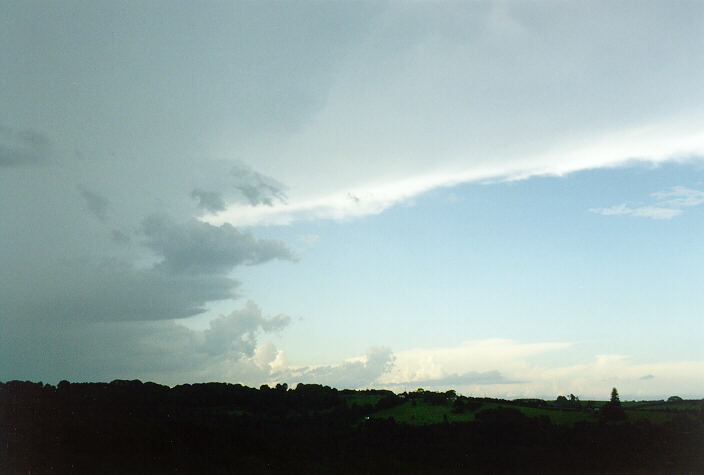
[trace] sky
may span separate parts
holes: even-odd
[[[605,400],[615,386],[624,399],[704,397],[704,245],[704,5],[700,2],[77,2],[1,1],[0,16],[0,380],[69,381],[151,380],[169,385],[207,380],[259,384],[314,382],[342,388],[453,389],[465,395],[554,398],[562,393]]]

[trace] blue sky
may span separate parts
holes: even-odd
[[[699,2],[328,2],[180,2],[118,3],[25,1],[0,4],[0,281],[0,380],[103,380],[137,378],[165,383],[218,380],[249,384],[315,382],[341,387],[429,388],[508,397],[568,394],[605,399],[614,385],[625,398],[704,395],[703,307],[704,117],[704,6]]]
[[[437,189],[376,215],[339,221],[326,220],[255,228],[257,235],[282,239],[298,252],[301,261],[245,268],[235,273],[246,283],[242,291],[268,309],[302,317],[277,342],[298,365],[333,363],[352,354],[362,354],[368,345],[387,345],[398,351],[419,348],[453,347],[472,340],[506,338],[527,343],[568,342],[574,345],[556,359],[546,356],[541,364],[588,363],[598,354],[623,354],[642,364],[666,361],[701,360],[704,356],[700,341],[704,330],[699,311],[704,302],[701,292],[704,253],[700,243],[704,206],[685,207],[681,215],[662,219],[625,215],[602,215],[592,210],[624,204],[634,208],[656,205],[659,201],[652,194],[681,187],[691,190],[704,190],[704,171],[700,162],[695,159],[681,163],[656,166],[636,165],[579,172],[560,177],[536,177],[519,181],[463,185]]]

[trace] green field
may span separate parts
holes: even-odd
[[[528,407],[509,402],[483,402],[481,406],[473,412],[467,411],[460,413],[454,413],[450,402],[437,405],[430,404],[422,400],[417,399],[413,401],[407,401],[395,407],[370,413],[368,417],[374,419],[380,419],[393,418],[396,422],[417,425],[436,424],[446,422],[464,422],[474,420],[477,413],[492,408],[504,407],[517,409],[527,416],[533,418],[545,416],[549,418],[552,423],[559,425],[570,425],[582,421],[594,422],[598,421],[598,415],[594,409],[572,410],[553,408],[544,408]],[[698,411],[702,405],[702,401],[683,401],[683,402],[644,407],[633,404],[624,405],[628,419],[632,422],[644,419],[656,424],[663,423],[681,415],[685,411]],[[359,405],[374,405],[378,399],[371,401],[372,396],[356,396],[355,403]],[[603,406],[603,402],[590,401],[591,407]],[[638,408],[628,408],[633,405]],[[365,402],[364,398],[371,399]]]
[[[469,412],[456,414],[451,412],[451,406],[447,405],[431,405],[421,401],[416,401],[415,406],[411,401],[407,401],[396,407],[376,412],[370,415],[370,418],[394,418],[396,422],[405,423],[412,425],[424,425],[444,422],[444,417],[447,417],[448,422],[464,422],[474,420],[474,414]]]

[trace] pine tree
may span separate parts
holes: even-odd
[[[610,402],[612,406],[621,406],[618,392],[615,386],[612,390],[611,395]]]
[[[604,422],[612,422],[623,421],[627,419],[624,409],[621,405],[617,389],[613,387],[611,395],[610,401],[600,408],[600,419]]]

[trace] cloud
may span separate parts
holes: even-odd
[[[278,331],[288,326],[291,320],[288,315],[279,315],[269,318],[263,317],[261,310],[254,302],[248,301],[244,309],[236,310],[226,316],[221,316],[210,322],[210,326],[204,333],[205,339],[203,345],[203,351],[212,354],[230,352],[247,356],[252,356],[256,347],[256,331],[260,329],[266,332]]]
[[[189,5],[173,9],[149,1],[118,8],[106,2],[87,9],[74,5],[16,2],[9,6],[1,28],[13,74],[0,90],[4,117],[12,118],[11,127],[0,130],[0,223],[4,224],[0,260],[0,334],[13,350],[3,353],[4,375],[52,374],[39,369],[63,364],[104,374],[131,369],[135,374],[176,375],[185,368],[198,368],[200,376],[258,379],[265,369],[245,358],[217,359],[194,349],[204,337],[168,320],[202,312],[213,300],[232,298],[239,286],[227,274],[236,266],[293,258],[281,243],[257,238],[233,226],[373,215],[432,189],[471,181],[512,180],[646,161],[698,159],[704,155],[704,115],[696,105],[704,102],[703,63],[690,60],[700,54],[701,5],[652,3],[614,10],[609,4],[448,3],[443,5],[418,3],[278,5],[273,9],[253,3]],[[457,355],[473,355],[471,367],[454,363],[462,358],[411,362],[413,355],[400,351],[396,365],[381,376],[408,382],[495,371],[517,381],[525,368],[464,347]],[[85,212],[88,200],[75,190],[79,184],[109,199],[109,227]],[[652,206],[679,210],[694,198],[680,195],[662,198],[680,203]],[[380,368],[358,360],[350,367],[368,377]],[[505,353],[522,345],[497,345]],[[285,361],[278,351],[268,365]],[[159,29],[152,28],[148,18],[159,18]],[[534,391],[536,386],[522,385],[519,391]]]
[[[224,210],[226,206],[221,194],[217,192],[210,192],[198,189],[194,189],[191,194],[191,197],[198,200],[198,206],[201,208],[210,212],[216,212]]]
[[[245,166],[234,166],[229,174],[234,178],[235,182],[234,188],[242,194],[252,206],[263,204],[272,207],[275,201],[286,202],[286,196],[283,190],[284,186],[272,178],[256,172]]]
[[[598,354],[579,364],[562,364],[563,356],[575,344],[564,342],[527,343],[504,339],[486,339],[467,342],[459,346],[442,348],[418,348],[396,352],[394,363],[374,384],[378,387],[386,387],[399,391],[420,387],[438,390],[456,389],[460,394],[477,395],[488,395],[511,398],[527,397],[553,398],[558,394],[572,393],[582,398],[606,399],[612,387],[617,387],[624,398],[661,398],[669,393],[672,387],[681,388],[681,392],[693,397],[700,397],[704,372],[704,361],[681,361],[654,363],[637,363],[624,354]],[[546,360],[537,356],[552,354],[548,364],[537,362]]]
[[[607,208],[593,208],[589,210],[590,212],[607,216],[620,215],[630,215],[638,217],[644,217],[661,220],[664,219],[670,219],[683,213],[683,208],[696,206],[704,202],[704,192],[680,186],[675,186],[668,190],[655,192],[650,195],[656,199],[656,205],[633,207],[626,204],[615,205]]]
[[[468,385],[482,385],[519,384],[523,381],[508,379],[497,370],[479,372],[471,371],[461,374],[451,374],[440,378],[424,380],[420,379],[409,381],[401,381],[393,383],[396,387],[419,386],[427,389],[432,388],[464,387]]]
[[[487,339],[467,342],[456,347],[438,348],[417,348],[396,352],[395,365],[380,377],[376,384],[402,391],[412,387],[423,387],[441,390],[455,389],[463,393],[481,394],[520,390],[534,377],[525,371],[531,367],[529,360],[532,356],[562,351],[572,346],[569,342],[522,343],[506,339]],[[497,385],[501,385],[501,389],[497,389]]]
[[[33,321],[102,321],[131,320],[136,321],[186,318],[204,312],[206,302],[234,298],[234,290],[238,284],[235,280],[221,275],[188,273],[175,275],[156,268],[138,268],[116,259],[105,259],[98,261],[86,259],[64,259],[35,266],[32,273],[19,275],[5,286],[4,304],[0,314],[0,320],[15,320],[26,321],[28,325],[34,325]],[[34,277],[43,271],[46,275],[40,278]]]
[[[194,220],[178,225],[163,215],[152,215],[144,220],[141,231],[147,239],[144,244],[163,258],[158,267],[173,273],[224,273],[238,265],[254,265],[263,263],[273,259],[295,260],[294,256],[281,241],[256,239],[251,232],[238,230],[228,224],[216,226]]]
[[[652,193],[652,196],[661,204],[676,207],[689,207],[698,205],[704,203],[704,192],[680,186],[675,186],[668,190]]]
[[[89,189],[83,185],[78,185],[77,188],[85,201],[88,209],[95,217],[102,221],[105,221],[107,216],[107,212],[109,208],[109,201],[105,197],[98,193]]]
[[[35,164],[47,158],[50,148],[51,143],[47,137],[35,131],[27,129],[18,131],[7,127],[0,127],[0,167],[14,167]]]
[[[329,365],[292,368],[273,374],[282,381],[324,384],[339,388],[360,388],[369,387],[377,383],[378,379],[394,365],[394,354],[388,347],[372,347],[367,350],[365,356],[349,360],[336,365]]]
[[[653,219],[669,219],[682,213],[682,210],[678,209],[657,207],[655,206],[646,206],[638,208],[632,210],[631,213],[634,216],[641,217],[645,217]]]
[[[617,166],[635,162],[655,163],[704,157],[704,115],[694,107],[692,97],[702,98],[701,84],[704,69],[685,60],[696,55],[700,27],[690,16],[702,8],[689,6],[671,10],[652,2],[631,16],[604,5],[598,7],[573,4],[490,4],[473,3],[400,6],[392,4],[371,20],[373,26],[340,61],[322,107],[293,132],[246,147],[248,163],[288,184],[288,202],[246,211],[239,203],[231,203],[227,210],[204,218],[212,223],[255,224],[284,224],[299,220],[348,218],[378,213],[428,190],[468,182],[523,179],[541,175],[563,175],[574,171]],[[242,149],[236,141],[223,136],[221,150]],[[656,38],[671,38],[665,44]],[[619,74],[601,74],[618,69]]]
[[[655,219],[670,219],[681,214],[682,210],[681,209],[657,207],[653,206],[648,206],[632,208],[625,204],[621,204],[606,208],[593,208],[589,210],[590,212],[607,216],[620,215],[630,215],[640,217],[645,217]]]
[[[257,305],[249,301],[245,307],[217,319],[205,330],[191,330],[171,320],[144,322],[129,321],[96,323],[97,322],[49,320],[30,326],[20,321],[5,322],[0,339],[0,374],[3,379],[30,379],[56,382],[61,379],[103,381],[118,378],[137,378],[171,384],[200,381],[223,380],[253,384],[267,380],[276,364],[276,354],[267,365],[257,365],[257,359],[270,345],[265,345],[257,357],[255,349],[260,333],[283,328],[289,321],[281,316],[266,319]]]
[[[112,229],[110,235],[111,239],[115,242],[121,244],[127,244],[131,243],[131,239],[130,236],[123,232],[119,230],[115,229]]]

